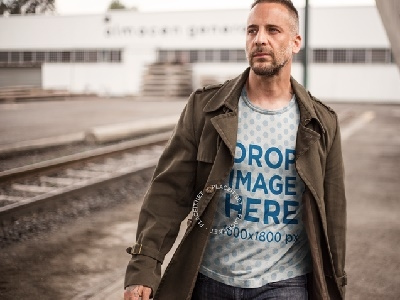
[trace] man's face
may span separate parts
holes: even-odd
[[[247,27],[246,50],[247,58],[251,68],[255,74],[265,76],[273,76],[279,74],[280,70],[286,66],[291,59],[293,54],[299,52],[301,39],[299,35],[294,31],[291,16],[287,8],[281,4],[273,3],[258,3],[251,11],[248,18]]]

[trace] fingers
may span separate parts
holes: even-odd
[[[140,298],[139,290],[141,286],[135,285],[131,286],[129,286],[125,289],[124,296],[124,300],[139,300]]]
[[[150,299],[151,291],[152,291],[151,288],[147,287],[143,287],[142,298],[142,300],[148,300]]]
[[[124,296],[124,300],[149,300],[152,291],[151,288],[140,285],[132,285],[134,286],[129,286],[125,289]]]

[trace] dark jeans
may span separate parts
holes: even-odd
[[[305,275],[277,282],[270,283],[258,288],[242,288],[230,286],[212,279],[200,273],[198,275],[193,293],[192,300],[308,300],[307,283],[307,276]]]

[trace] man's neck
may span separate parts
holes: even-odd
[[[287,106],[291,99],[293,95],[290,80],[290,74],[278,74],[278,75],[269,77],[256,75],[251,69],[248,80],[246,84],[247,93],[248,97],[252,104],[263,109],[279,109]]]

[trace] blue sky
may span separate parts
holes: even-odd
[[[248,8],[254,0],[121,0],[119,1],[128,7],[136,7],[141,11],[163,11],[186,10],[211,9],[225,9]],[[59,14],[74,14],[101,13],[105,11],[111,1],[112,0],[56,0],[57,10]],[[309,0],[310,5],[323,6],[356,5],[375,5],[375,0]],[[294,4],[298,7],[304,6],[305,0],[293,0]]]

